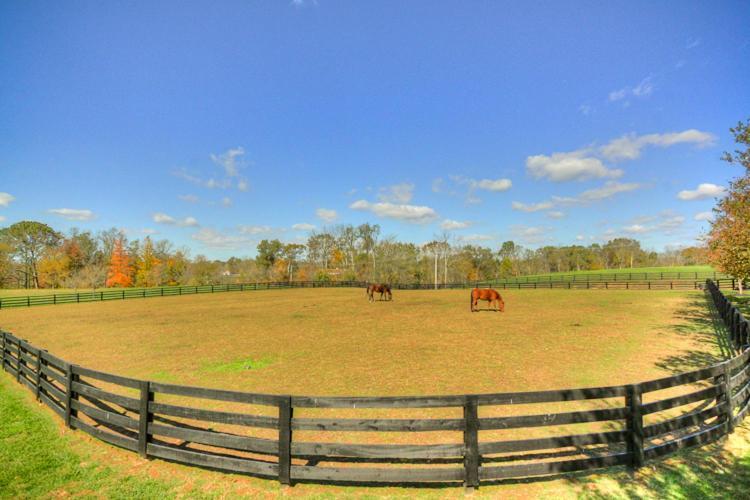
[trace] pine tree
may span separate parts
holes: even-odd
[[[128,255],[124,249],[122,236],[115,241],[110,262],[106,283],[106,287],[128,287],[132,286],[132,268],[129,263],[129,259]]]

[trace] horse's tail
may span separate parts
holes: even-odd
[[[473,301],[474,299],[473,294],[473,290],[471,290],[470,293],[470,311],[474,312],[473,311]]]

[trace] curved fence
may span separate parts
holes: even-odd
[[[129,288],[57,294],[0,297],[0,308],[24,307],[118,300],[213,293],[295,288],[362,288],[367,286],[367,282],[359,281],[332,281],[328,282],[308,281],[292,281],[290,282],[262,282],[235,284],[190,286],[175,286],[133,289]],[[491,286],[500,289],[596,289],[629,290],[694,290],[703,289],[704,281],[685,279],[645,280],[635,279],[615,281],[584,280],[574,281],[538,281],[501,283],[493,282],[473,282],[438,284],[420,283],[397,283],[392,285],[392,289],[405,290],[452,289],[461,289]],[[715,280],[716,285],[722,289],[735,289],[737,280],[729,278]]]
[[[462,483],[471,488],[487,482],[625,465],[636,468],[653,459],[686,447],[711,442],[733,431],[750,407],[750,351],[748,347],[748,323],[711,281],[706,286],[730,332],[735,355],[728,360],[694,371],[630,385],[533,392],[406,397],[319,397],[261,394],[192,387],[128,378],[71,364],[5,331],[2,336],[2,366],[64,420],[67,426],[144,456],[276,479],[285,485],[298,481],[349,483]]]

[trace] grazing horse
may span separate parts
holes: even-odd
[[[367,295],[370,302],[374,301],[374,293],[380,293],[380,300],[383,300],[383,296],[385,295],[387,300],[392,300],[392,295],[390,286],[386,284],[369,284],[367,287]]]
[[[479,311],[476,308],[479,300],[487,300],[491,308],[494,301],[497,307],[496,311],[500,312],[504,312],[504,301],[498,292],[493,289],[484,289],[474,288],[471,293],[470,307],[472,312]]]

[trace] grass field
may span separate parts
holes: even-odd
[[[68,360],[85,366],[141,378],[260,392],[332,395],[387,395],[514,391],[628,383],[691,368],[718,353],[712,339],[701,333],[685,334],[689,329],[707,322],[706,300],[701,293],[541,290],[505,292],[506,313],[469,313],[468,290],[396,292],[394,302],[367,303],[364,292],[358,289],[322,289],[318,290],[284,290],[175,297],[5,310],[0,326]]]
[[[505,293],[507,313],[469,313],[466,291],[406,291],[396,293],[394,302],[367,304],[361,289],[323,289],[251,292],[33,308],[3,311],[0,326],[76,363],[118,373],[173,382],[268,392],[367,395],[484,392],[540,389],[625,383],[694,368],[720,358],[722,350],[705,296],[699,293],[541,290]],[[350,488],[300,484],[289,490],[279,490],[276,482],[206,471],[155,460],[148,461],[98,442],[80,432],[70,432],[4,374],[0,378],[0,419],[11,424],[0,430],[0,497],[75,496],[165,498],[175,497],[294,496],[308,497],[377,496],[463,497],[462,489]],[[480,487],[478,496],[520,498],[646,498],[743,497],[750,487],[750,432],[745,424],[726,443],[688,452],[642,469],[634,478],[622,468],[609,469],[606,474],[574,475],[548,480]]]

